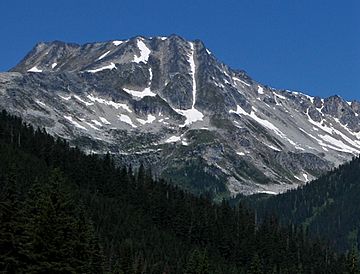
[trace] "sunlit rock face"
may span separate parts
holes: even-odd
[[[46,128],[49,133],[65,138],[71,143],[90,153],[112,153],[118,163],[129,164],[135,167],[142,163],[151,167],[154,175],[172,179],[174,183],[195,193],[207,193],[218,199],[239,193],[249,194],[258,192],[279,193],[314,179],[324,172],[350,159],[360,151],[360,105],[358,101],[348,102],[337,96],[326,98],[312,97],[299,92],[273,89],[250,78],[244,71],[232,69],[217,60],[201,41],[188,41],[175,35],[168,37],[136,38],[81,45],[60,42],[40,43],[11,71],[0,74],[0,107],[20,116],[33,125]]]

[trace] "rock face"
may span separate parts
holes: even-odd
[[[154,175],[171,178],[173,182],[195,193],[211,193],[216,199],[239,193],[251,194],[259,192],[276,193],[295,187],[316,177],[325,171],[350,159],[360,151],[360,103],[355,101],[350,103],[337,96],[324,99],[286,90],[276,90],[254,81],[243,71],[234,70],[218,61],[206,48],[201,41],[187,41],[177,35],[168,37],[137,37],[124,41],[113,41],[80,45],[60,42],[40,43],[11,71],[0,74],[0,106],[11,113],[19,115],[36,126],[45,127],[49,133],[68,139],[71,144],[79,146],[90,153],[112,153],[119,162],[136,166],[141,162],[152,167]]]

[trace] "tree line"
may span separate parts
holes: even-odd
[[[86,155],[77,148],[71,147],[65,140],[51,136],[43,129],[35,129],[18,118],[2,111],[0,115],[0,273],[122,273],[126,274],[149,273],[319,273],[358,273],[357,252],[345,254],[336,252],[325,243],[311,238],[304,227],[292,224],[280,225],[275,216],[270,215],[259,222],[255,212],[244,205],[230,206],[227,200],[215,205],[208,197],[193,195],[161,179],[155,180],[148,169],[141,165],[136,171],[130,166],[116,166],[110,155]]]
[[[271,213],[276,214],[283,225],[292,223],[301,226],[314,236],[323,238],[335,247],[338,251],[345,252],[353,249],[359,250],[360,244],[360,157],[354,157],[351,161],[333,169],[332,171],[309,183],[294,190],[289,191],[281,195],[277,195],[273,197],[256,197],[244,199],[252,207],[257,211],[259,218]]]

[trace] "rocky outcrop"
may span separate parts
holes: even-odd
[[[348,160],[360,152],[360,103],[356,101],[350,103],[337,96],[324,99],[286,90],[276,90],[255,81],[242,70],[234,70],[217,60],[201,41],[188,41],[178,36],[174,35],[169,37],[135,37],[129,40],[92,43],[81,45],[59,42],[39,43],[11,72],[0,73],[0,107],[21,116],[28,122],[46,129],[51,134],[65,138],[90,153],[112,153],[118,162],[137,166],[142,162],[152,167],[154,175],[172,178],[173,182],[195,193],[210,192],[217,198],[242,193],[248,194],[260,192],[277,193],[295,187]]]

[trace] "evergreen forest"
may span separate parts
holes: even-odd
[[[350,164],[356,171],[350,175],[346,170],[342,176],[333,170],[330,191],[321,180],[314,185],[312,206],[317,208],[311,209],[304,198],[307,191],[305,187],[300,190],[297,198],[283,198],[277,201],[268,199],[275,213],[258,217],[259,209],[255,210],[240,203],[232,207],[227,201],[215,203],[205,196],[194,196],[161,179],[155,179],[148,168],[141,166],[135,170],[130,166],[116,166],[111,155],[86,155],[77,148],[71,147],[65,140],[51,136],[43,129],[36,129],[2,110],[0,114],[0,273],[118,273],[129,274],[152,273],[160,274],[171,273],[201,274],[212,273],[359,273],[357,249],[337,251],[327,242],[310,235],[309,231],[320,230],[338,224],[333,220],[319,213],[327,212],[327,208],[340,211],[357,199],[349,195],[344,199],[332,200],[333,191],[351,193],[357,186],[352,185],[342,186],[342,179],[359,174],[359,158]],[[295,212],[274,210],[287,206]],[[348,216],[356,215],[358,205],[354,205],[354,212],[347,212]],[[309,212],[316,209],[321,220]],[[339,227],[346,223],[346,219],[339,219]],[[287,197],[296,197],[290,192]],[[279,222],[276,215],[280,211]]]

